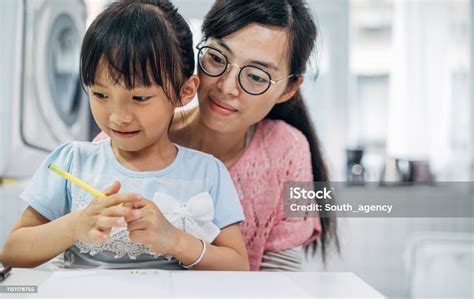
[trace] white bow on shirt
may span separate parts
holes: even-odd
[[[153,195],[153,200],[166,218],[169,221],[178,228],[188,233],[209,243],[211,243],[217,236],[220,232],[220,230],[212,221],[214,217],[214,208],[213,201],[209,193],[205,192],[200,193],[193,196],[183,205],[175,198],[167,194],[158,192]]]

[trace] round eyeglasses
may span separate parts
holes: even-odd
[[[241,67],[234,63],[230,63],[226,56],[218,49],[210,46],[205,46],[199,47],[198,45],[198,64],[200,69],[207,75],[211,77],[219,77],[229,70],[231,65],[239,69],[238,80],[240,87],[247,93],[251,95],[260,95],[264,93],[269,89],[271,85],[294,76],[293,74],[278,80],[272,80],[270,74],[265,70],[259,67],[252,65],[248,65]]]

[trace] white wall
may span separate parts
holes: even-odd
[[[471,111],[470,115],[471,125],[471,144],[470,142],[471,150],[471,180],[474,181],[474,83],[471,83]],[[471,0],[471,12],[470,16],[471,26],[471,79],[472,81],[474,78],[474,0]]]

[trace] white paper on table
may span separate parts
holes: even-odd
[[[171,275],[172,286],[174,298],[275,298],[310,298],[303,288],[298,285],[289,277],[282,272],[227,272],[197,271],[173,271]]]
[[[171,291],[170,272],[159,270],[66,270],[54,272],[48,279],[38,286],[38,295],[42,297],[59,297],[63,298],[76,297],[127,297],[131,298],[148,297],[171,297]]]

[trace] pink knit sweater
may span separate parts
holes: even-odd
[[[313,181],[309,144],[304,135],[298,130],[283,121],[275,120],[263,120],[257,124],[252,140],[241,157],[229,170],[239,195],[246,219],[240,225],[247,248],[251,271],[259,271],[264,252],[269,251],[276,252],[309,243],[317,238],[321,230],[319,218],[284,218],[283,211],[284,202],[283,195],[283,183],[289,181]],[[93,140],[96,141],[109,137],[102,132]]]
[[[252,140],[242,156],[229,170],[240,197],[246,219],[240,225],[248,251],[251,271],[259,271],[264,251],[271,251],[276,252],[303,244],[307,244],[317,238],[321,230],[319,218],[284,218],[283,211],[283,183],[287,181],[313,181],[309,144],[304,135],[298,130],[283,121],[275,120],[264,120],[257,124]]]

